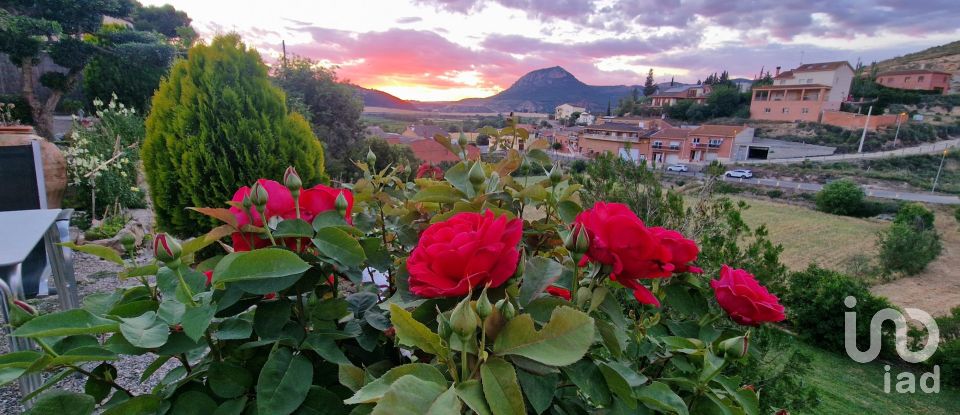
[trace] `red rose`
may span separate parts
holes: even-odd
[[[343,193],[348,203],[345,218],[347,222],[352,224],[351,212],[353,204],[352,192],[344,189],[335,189],[320,184],[311,188],[301,190],[299,196],[300,218],[311,223],[315,217],[321,213],[335,209],[335,202],[338,195]],[[268,193],[268,199],[264,214],[267,218],[278,217],[284,219],[295,219],[297,215],[293,198],[289,189],[285,186],[275,181],[263,179],[257,180]],[[232,234],[233,247],[235,251],[248,251],[252,249],[265,247],[270,245],[269,240],[263,238],[259,235],[242,232],[236,232]],[[265,224],[256,209],[251,208],[249,216],[241,207],[231,206],[230,210],[235,216],[240,227],[249,224],[260,227]],[[239,203],[250,193],[250,187],[244,186],[237,190],[231,201]],[[287,245],[292,248],[296,247],[295,238],[288,238]],[[308,246],[309,242],[301,245]]]
[[[697,259],[699,249],[694,241],[685,238],[680,232],[660,227],[651,227],[649,229],[665,248],[670,251],[670,262],[673,266],[673,273],[680,273],[687,272],[696,273],[703,273],[702,269],[689,264]]]
[[[450,297],[466,295],[473,288],[488,285],[499,287],[515,273],[519,257],[518,244],[522,235],[522,221],[518,219],[508,220],[506,216],[496,217],[488,210],[484,215],[473,213],[459,213],[444,221],[433,224],[425,230],[407,262],[410,291],[421,297]]]
[[[639,282],[639,279],[661,278],[670,276],[674,269],[671,259],[671,252],[660,241],[656,234],[649,229],[625,204],[598,202],[592,208],[578,214],[575,221],[586,229],[590,238],[590,245],[581,265],[589,261],[597,262],[611,267],[611,279],[619,282],[624,286],[633,290],[635,299],[641,303],[659,306],[659,302],[649,290]]]
[[[204,271],[203,273],[206,277],[206,283],[208,286],[211,285],[212,281],[213,271],[211,270],[207,270],[209,271]]]
[[[567,289],[559,287],[553,286],[549,286],[545,289],[547,293],[553,296],[564,298],[564,299],[569,301],[571,298],[571,291]]]
[[[416,173],[416,178],[428,178],[436,180],[442,180],[444,177],[444,173],[442,169],[429,163],[422,163],[419,167]]]
[[[778,322],[785,319],[784,307],[779,304],[779,299],[758,283],[753,275],[744,270],[731,268],[727,265],[723,265],[720,272],[720,280],[711,280],[711,287],[715,290],[715,295],[719,304],[735,322],[742,325],[757,326],[764,322]]]

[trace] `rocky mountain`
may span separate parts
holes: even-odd
[[[365,88],[355,85],[351,85],[362,99],[365,107],[378,107],[399,109],[412,110],[418,110],[417,106],[408,101],[404,100],[385,92],[378,90]]]
[[[942,45],[936,46],[920,51],[881,61],[875,64],[880,72],[896,70],[929,69],[950,72],[956,72],[960,71],[960,40]]]

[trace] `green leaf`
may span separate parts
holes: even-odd
[[[747,415],[760,415],[759,404],[757,394],[746,389],[741,390],[736,382],[729,378],[722,376],[715,376],[713,379],[714,382],[721,385],[726,392],[738,403]]]
[[[70,242],[64,243],[58,244],[72,250],[86,253],[119,265],[124,265],[124,261],[118,252],[111,248],[102,245],[92,244],[77,245],[77,244]]]
[[[390,304],[391,321],[395,328],[398,341],[401,345],[418,348],[432,355],[445,355],[447,352],[441,341],[439,335],[430,330],[427,326],[414,319],[411,313],[395,304]]]
[[[519,355],[546,365],[559,366],[570,365],[583,357],[594,340],[594,321],[587,314],[569,307],[562,306],[554,309],[550,320],[540,331],[536,330],[533,320],[528,314],[522,314],[509,321],[496,339],[494,346],[494,352],[499,355]]]
[[[314,237],[314,230],[313,226],[302,219],[288,219],[277,223],[276,230],[272,231],[275,238],[287,237],[310,238]]]
[[[186,256],[194,253],[212,244],[236,231],[236,227],[229,225],[222,225],[212,229],[205,234],[200,236],[183,242],[181,255]]]
[[[422,363],[411,363],[405,365],[394,367],[375,380],[365,385],[351,397],[343,402],[349,405],[365,403],[371,403],[380,400],[389,389],[392,384],[402,377],[408,375],[416,377],[422,380],[440,385],[442,390],[447,388],[447,382],[445,377],[436,367]]]
[[[44,354],[33,351],[21,351],[17,352],[13,352],[0,355],[0,386],[4,385],[18,378],[29,368],[46,357]]]
[[[365,383],[365,374],[364,370],[351,364],[341,364],[338,368],[338,379],[340,384],[355,392],[362,388]]]
[[[210,305],[195,307],[188,307],[184,313],[182,321],[183,332],[192,340],[197,341],[202,337],[209,326],[212,319],[216,311],[214,307]]]
[[[88,395],[62,390],[53,390],[39,396],[33,406],[23,415],[48,415],[52,414],[61,415],[87,415],[93,413],[96,403],[94,397]]]
[[[635,396],[648,407],[657,411],[686,415],[688,414],[688,408],[682,399],[665,384],[660,382],[654,381],[649,385],[643,387],[636,391]]]
[[[413,202],[450,203],[458,202],[466,198],[466,195],[462,192],[450,186],[444,185],[437,185],[424,188],[417,192],[410,200]]]
[[[326,211],[319,214],[315,217],[312,223],[312,227],[314,230],[318,230],[322,228],[332,226],[336,227],[345,226],[349,226],[344,217],[334,210]]]
[[[340,365],[347,365],[352,363],[350,361],[336,343],[332,337],[311,333],[305,338],[303,345],[313,350],[325,360],[332,363]]]
[[[533,257],[526,261],[523,276],[523,284],[521,285],[518,300],[520,305],[524,307],[528,304],[536,297],[543,293],[547,287],[553,284],[562,275],[563,269],[562,265],[554,260],[542,257]]]
[[[705,349],[703,356],[703,369],[700,375],[699,380],[704,383],[708,382],[724,368],[725,358],[718,356],[710,349]]]
[[[104,411],[102,415],[152,414],[157,412],[161,406],[161,401],[159,397],[152,395],[141,395],[133,397],[128,400],[110,408]]]
[[[302,405],[296,410],[295,415],[326,415],[347,414],[347,409],[338,395],[328,390],[318,386],[311,386],[307,397]]]
[[[411,375],[406,375],[394,382],[378,402],[371,414],[372,415],[460,415],[460,402],[455,393],[453,387],[446,389],[437,383],[426,381]]]
[[[249,321],[239,318],[230,318],[219,323],[217,331],[214,333],[214,337],[219,340],[235,340],[248,338],[252,333],[252,325]]]
[[[465,381],[461,382],[455,386],[457,395],[468,407],[479,415],[491,415],[491,412],[483,394],[483,390],[479,381],[475,379]]]
[[[246,405],[248,399],[246,395],[236,399],[229,400],[220,404],[214,412],[213,415],[241,415],[245,409]]]
[[[157,317],[169,325],[173,325],[181,323],[187,307],[184,304],[174,300],[167,299],[161,302],[157,310]]]
[[[213,285],[222,289],[226,283],[275,279],[302,275],[310,266],[295,253],[280,249],[262,249],[258,250],[232,253],[223,258],[217,265],[213,273]]]
[[[631,409],[636,408],[636,401],[634,397],[633,388],[638,387],[647,381],[647,377],[638,373],[629,367],[619,362],[599,362],[597,365],[606,381],[609,389],[621,399]]]
[[[254,319],[253,326],[256,333],[263,339],[272,339],[280,336],[283,327],[290,318],[292,303],[283,299],[279,300],[259,303],[254,314]]]
[[[155,312],[150,311],[145,313],[138,317],[121,319],[120,330],[126,340],[133,346],[143,348],[157,348],[164,345],[167,341],[169,334],[169,328],[162,320],[158,320]]]
[[[565,200],[557,203],[557,210],[560,216],[564,223],[572,223],[575,219],[578,214],[582,211],[582,207],[577,204],[577,203],[570,200]]]
[[[560,368],[580,390],[583,393],[600,405],[608,405],[611,401],[611,395],[601,371],[591,360],[583,359],[571,365]]]
[[[314,239],[312,240],[314,244],[322,254],[348,267],[356,267],[362,264],[366,257],[363,249],[355,238],[339,228],[331,227],[326,227],[318,230]]]
[[[207,374],[207,385],[216,395],[222,398],[232,399],[243,395],[253,384],[253,376],[250,371],[234,363],[216,361],[211,364]]]
[[[117,371],[115,367],[106,363],[102,363],[90,372],[97,376],[95,377],[88,377],[84,385],[84,393],[93,397],[97,403],[101,402],[108,396],[112,389],[111,384],[100,379],[116,379],[117,375]]]
[[[195,390],[189,390],[179,395],[174,403],[169,413],[179,415],[209,415],[217,410],[217,403],[209,396],[206,393]]]
[[[484,395],[493,415],[524,415],[526,411],[522,392],[519,385],[514,367],[503,359],[492,357],[482,364],[480,372]]]
[[[616,329],[611,323],[601,319],[597,319],[595,322],[602,341],[607,349],[613,357],[619,359],[622,355],[627,343],[627,336],[624,331]]]
[[[313,378],[313,367],[309,360],[304,355],[294,355],[290,349],[283,347],[278,347],[271,352],[260,373],[256,388],[256,394],[257,410],[260,415],[284,415],[289,414],[296,410],[306,398]]]
[[[14,331],[13,336],[34,338],[43,337],[66,336],[80,334],[98,334],[115,332],[119,330],[119,322],[98,317],[83,309],[73,309],[39,316],[32,319]]]
[[[559,375],[554,373],[543,375],[535,374],[522,370],[517,370],[517,375],[524,394],[537,414],[541,414],[550,406],[555,394],[559,380]]]
[[[149,264],[129,269],[124,270],[119,272],[118,276],[121,280],[131,278],[156,275],[159,270],[159,265],[155,264]]]
[[[117,360],[118,356],[112,352],[98,345],[96,346],[85,346],[76,348],[59,355],[51,360],[48,364],[53,366],[93,361],[104,361]]]

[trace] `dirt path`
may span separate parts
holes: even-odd
[[[943,251],[940,257],[928,266],[924,272],[914,277],[904,278],[874,287],[870,290],[875,294],[886,297],[897,306],[917,308],[925,311],[935,316],[948,314],[951,308],[960,306],[960,226],[949,209],[942,208],[937,209],[936,226],[941,234],[943,245]]]

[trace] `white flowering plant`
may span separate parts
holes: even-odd
[[[144,193],[137,182],[140,146],[144,137],[144,119],[134,109],[118,103],[114,94],[111,101],[106,104],[97,98],[93,101],[95,120],[89,124],[75,117],[72,132],[67,135],[70,144],[64,152],[67,159],[69,186],[68,205],[88,213],[96,219],[107,206],[118,206],[122,208],[135,208],[144,206]]]
[[[20,125],[20,121],[15,115],[13,111],[17,106],[13,103],[8,103],[0,102],[0,126],[15,126]]]

